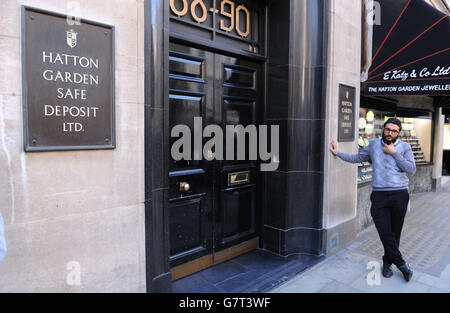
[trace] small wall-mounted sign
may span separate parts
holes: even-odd
[[[333,235],[330,239],[330,250],[334,250],[338,248],[339,240],[339,234],[337,234]]]
[[[355,100],[356,88],[352,87],[341,84],[339,86],[339,104],[338,127],[338,141],[343,142],[355,141]]]
[[[81,19],[78,26],[67,16],[24,6],[22,16],[23,58],[24,151],[84,150],[82,149],[115,149],[114,99],[114,27]]]

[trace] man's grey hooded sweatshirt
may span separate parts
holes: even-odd
[[[395,154],[391,155],[384,153],[384,144],[381,138],[377,139],[371,140],[368,145],[357,154],[348,154],[340,152],[336,155],[343,160],[352,163],[360,163],[368,161],[372,163],[373,170],[372,185],[374,191],[389,191],[407,189],[409,180],[405,173],[412,175],[416,172],[416,167],[413,153],[410,145],[403,141],[397,140],[394,145],[396,150]]]

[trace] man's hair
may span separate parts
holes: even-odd
[[[401,121],[396,118],[390,118],[385,122],[384,127],[385,128],[387,124],[392,123],[390,124],[394,124],[398,126],[399,126],[399,131],[403,130],[402,129],[402,126]]]

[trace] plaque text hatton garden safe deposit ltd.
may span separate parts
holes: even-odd
[[[24,8],[23,50],[24,74],[24,142],[26,151],[72,150],[87,149],[110,149],[115,147],[114,130],[113,61],[113,27],[81,20],[80,25],[68,25],[66,16],[49,13],[29,8]]]

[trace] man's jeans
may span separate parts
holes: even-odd
[[[384,248],[383,262],[389,265],[394,263],[397,267],[406,264],[399,249],[401,233],[409,201],[409,193],[407,188],[402,190],[392,191],[373,191],[370,198],[372,203],[371,210],[371,214],[380,238]]]

